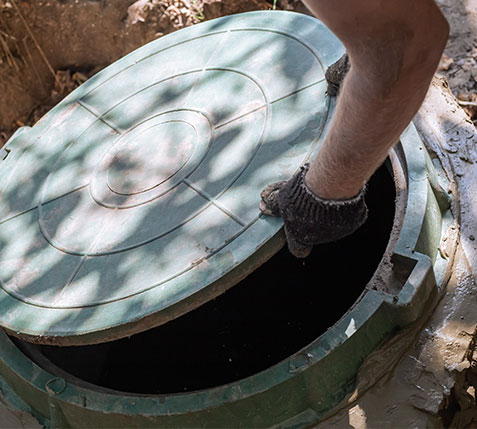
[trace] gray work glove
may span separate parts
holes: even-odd
[[[327,90],[328,95],[333,96],[338,95],[339,90],[342,83],[346,75],[349,71],[351,66],[348,55],[346,52],[339,60],[334,63],[326,70],[325,77],[328,85]]]
[[[364,199],[364,189],[353,198],[345,200],[330,200],[319,198],[307,188],[304,178],[310,166],[306,164],[290,180],[271,184],[264,189],[261,194],[260,210],[266,215],[283,217],[285,231],[290,252],[298,258],[303,258],[309,255],[314,245],[338,240],[351,234],[365,222],[367,217],[367,209]],[[331,96],[336,96],[345,77],[351,66],[347,52],[342,57],[328,68],[325,75],[328,84],[327,93]]]
[[[261,201],[259,207],[263,214],[273,216],[279,216],[283,218],[289,251],[298,258],[303,258],[309,255],[314,245],[338,240],[351,234],[363,224],[367,217],[367,209],[364,199],[364,188],[354,198],[343,200],[330,200],[319,198],[310,191],[306,185],[304,179],[310,164],[305,164],[290,180],[270,184],[261,192]]]

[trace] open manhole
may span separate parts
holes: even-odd
[[[285,248],[227,292],[193,311],[164,325],[124,339],[98,345],[77,347],[42,346],[39,351],[43,356],[68,373],[91,383],[120,391],[149,394],[164,394],[191,391],[214,387],[237,381],[262,371],[287,358],[310,344],[338,320],[355,303],[374,274],[388,243],[394,216],[394,183],[386,168],[382,167],[370,182],[367,194],[370,216],[365,226],[354,235],[340,242],[317,247],[311,256],[304,261],[293,258]]]
[[[0,201],[0,307],[0,323],[9,335],[0,334],[0,375],[6,392],[41,421],[53,426],[71,427],[265,427],[281,424],[299,426],[316,422],[346,394],[362,361],[391,333],[417,319],[444,281],[453,252],[440,249],[441,237],[453,221],[438,161],[430,158],[412,125],[407,129],[387,163],[371,178],[367,198],[370,214],[367,224],[352,236],[337,243],[316,247],[307,260],[296,260],[285,251],[281,220],[262,216],[258,210],[260,190],[269,183],[288,177],[318,151],[335,104],[325,93],[324,69],[342,55],[343,47],[319,21],[303,15],[283,12],[255,12],[214,20],[175,33],[143,47],[92,78],[43,118],[34,128],[21,130],[8,143],[0,170],[2,197]]]

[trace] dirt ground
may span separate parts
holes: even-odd
[[[99,70],[140,46],[161,36],[198,22],[230,14],[260,9],[270,9],[273,5],[264,0],[243,0],[236,2],[217,0],[62,0],[40,0],[33,2],[17,0],[0,0],[0,143],[4,142],[16,128],[25,124],[32,124],[73,89]]]
[[[477,114],[477,0],[436,0],[451,26],[451,31],[448,43],[442,60],[439,69],[439,73],[445,76],[449,82],[450,88],[459,100],[460,104],[476,124]]]
[[[90,76],[132,50],[158,37],[199,22],[230,14],[254,10],[275,8],[307,12],[299,0],[243,0],[237,1],[211,0],[40,0],[33,2],[22,0],[0,0],[0,146],[4,143],[19,126],[31,125],[60,100]],[[451,88],[474,121],[477,116],[477,0],[437,0],[451,25],[451,36],[439,71],[448,78]]]

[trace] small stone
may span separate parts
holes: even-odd
[[[472,242],[473,241],[475,240],[475,237],[472,235],[470,235],[469,238]]]
[[[438,68],[439,71],[443,71],[441,70],[447,71],[450,67],[454,61],[453,59],[449,57],[445,54],[443,54],[440,61]]]

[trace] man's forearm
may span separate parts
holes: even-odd
[[[393,2],[374,0],[342,0],[339,5],[329,0],[304,0],[307,5],[344,43],[350,56],[351,69],[343,83],[333,123],[320,151],[306,176],[306,185],[319,197],[331,199],[345,199],[355,196],[387,155],[389,150],[420,107],[438,63],[448,35],[448,25],[440,11],[432,0],[404,0]]]
[[[260,209],[264,214],[282,217],[289,249],[296,257],[306,257],[314,245],[337,240],[352,233],[366,221],[367,214],[363,186],[385,158],[389,151],[418,109],[423,100],[444,48],[448,33],[448,25],[433,0],[319,0],[303,0],[307,5],[343,42],[349,55],[351,67],[342,85],[333,121],[317,157],[287,181],[271,184],[264,189],[261,195]]]

